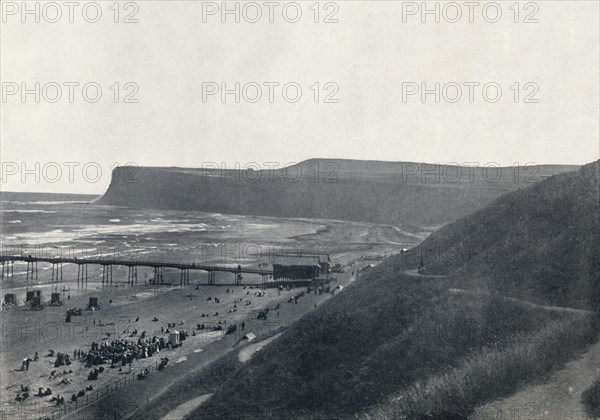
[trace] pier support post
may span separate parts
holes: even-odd
[[[189,269],[181,269],[180,282],[181,285],[189,285]]]

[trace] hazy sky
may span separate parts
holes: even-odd
[[[80,2],[73,12],[73,24],[64,3],[39,3],[40,23],[35,23],[35,14],[23,15],[21,2],[2,2],[1,54],[2,102],[1,131],[2,190],[102,193],[109,184],[111,166],[131,162],[139,165],[199,167],[208,162],[235,164],[278,162],[282,165],[315,157],[451,163],[558,163],[581,164],[599,159],[599,1],[542,1],[519,4],[518,17],[512,1],[494,3],[482,2],[474,9],[471,24],[468,5],[440,2],[440,23],[433,14],[421,16],[421,2],[363,1],[320,2],[318,17],[311,2],[298,2],[302,17],[293,24],[298,7],[285,1],[274,7],[273,23],[269,22],[269,7],[265,2],[239,3],[240,23],[235,23],[235,15],[220,15],[221,2],[157,1],[121,3],[117,17],[110,1]],[[240,83],[240,103],[235,102],[235,94],[202,96],[210,89],[225,87],[234,91],[236,82]],[[435,82],[440,83],[438,104],[434,92],[423,97],[414,88],[435,90]],[[97,86],[103,90],[96,104],[86,101],[81,88],[87,84],[87,100],[94,100]],[[38,104],[34,93],[21,97],[23,88],[35,91],[35,82],[40,83]],[[86,22],[95,18],[98,4],[102,13],[97,23]],[[137,103],[123,103],[130,93]],[[301,97],[294,103],[297,87],[302,89]],[[255,17],[259,8],[263,17],[254,24]],[[261,87],[262,97],[256,101],[257,86]],[[503,90],[494,104],[497,86]],[[69,97],[69,81],[73,90],[72,104]],[[272,104],[269,97],[269,85],[274,91]],[[138,23],[123,23],[127,16]],[[338,102],[325,103],[326,95]],[[499,3],[502,15],[495,21]],[[234,9],[237,2],[228,2],[228,8]],[[63,95],[56,100],[58,85]],[[469,85],[475,94],[470,102]],[[463,97],[455,100],[459,87]],[[281,90],[288,83],[286,98]],[[433,10],[437,2],[427,2]],[[481,90],[487,84],[486,97]],[[36,2],[27,3],[34,10]]]

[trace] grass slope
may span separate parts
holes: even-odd
[[[447,288],[453,284],[530,297],[546,303],[573,304],[587,308],[598,300],[598,185],[599,161],[576,172],[558,175],[525,190],[510,193],[496,200],[490,206],[445,227],[430,237],[423,245],[426,263],[434,273],[452,274],[450,278],[428,279],[402,275],[403,270],[417,262],[420,252],[414,252],[387,260],[332,301],[297,322],[278,340],[263,350],[245,366],[231,372],[229,385],[218,390],[207,404],[194,412],[193,418],[201,418],[203,413],[227,414],[232,406],[242,406],[250,414],[285,413],[286,418],[310,418],[314,409],[323,415],[347,418],[365,411],[365,418],[398,418],[439,419],[466,418],[477,404],[512,393],[526,382],[542,378],[596,339],[595,319],[589,314],[553,311],[483,294],[451,294]],[[454,251],[469,248],[468,258],[447,257]],[[519,245],[518,261],[507,259],[505,253]],[[437,254],[427,254],[428,247],[436,249]]]
[[[583,327],[581,315],[556,314],[532,309],[490,297],[477,297],[450,293],[437,281],[419,282],[379,269],[362,282],[350,287],[335,299],[297,322],[276,341],[256,355],[250,362],[230,373],[227,387],[206,391],[216,393],[204,406],[194,412],[191,418],[202,418],[209,413],[235,417],[240,415],[239,411],[232,412],[232,407],[243,407],[249,418],[263,418],[274,413],[289,418],[310,418],[316,410],[322,416],[349,418],[371,406],[381,408],[395,392],[442,377],[434,381],[442,388],[432,407],[421,404],[430,398],[419,394],[411,406],[415,411],[409,412],[409,417],[434,418],[449,418],[450,414],[460,417],[470,412],[477,402],[501,395],[517,386],[529,373],[544,374],[552,367],[570,357],[593,336],[593,330]],[[466,392],[473,389],[456,381],[460,377],[465,384],[488,385],[472,396]],[[494,383],[496,374],[513,377],[513,381]],[[557,339],[570,339],[570,346],[556,346]],[[522,366],[539,360],[531,370],[518,371]],[[458,393],[467,396],[461,400],[452,390],[458,384]],[[454,404],[445,406],[448,394],[452,396]],[[543,335],[534,335],[537,330],[546,331]],[[572,328],[576,321],[580,328]]]
[[[600,303],[600,271],[598,267],[600,256],[600,190],[600,162],[593,162],[574,172],[557,175],[526,189],[509,193],[499,198],[485,208],[444,227],[431,235],[410,257],[406,257],[406,262],[414,264],[421,255],[430,274],[450,274],[466,286],[486,289],[543,303],[596,309]]]

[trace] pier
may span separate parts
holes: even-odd
[[[180,285],[190,285],[190,271],[195,270],[208,272],[208,280],[207,285],[216,285],[216,272],[225,272],[233,274],[234,280],[230,285],[242,285],[243,274],[252,274],[261,275],[263,284],[268,281],[269,276],[273,277],[273,270],[263,269],[245,268],[239,265],[235,266],[227,266],[186,263],[108,259],[94,259],[71,257],[43,257],[16,255],[2,255],[0,259],[1,272],[0,279],[14,278],[14,262],[23,262],[27,264],[26,280],[38,280],[38,263],[52,264],[51,282],[58,282],[63,280],[63,264],[77,264],[77,284],[88,284],[88,265],[98,265],[102,267],[102,284],[109,285],[113,283],[113,266],[120,266],[128,268],[127,284],[132,286],[138,283],[138,267],[152,268],[155,274],[149,283],[163,283],[163,273],[165,268],[180,270]]]

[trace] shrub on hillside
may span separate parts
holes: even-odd
[[[582,397],[582,401],[586,411],[589,416],[593,418],[600,418],[600,377],[593,384],[593,385],[584,391]]]
[[[510,395],[524,382],[545,376],[558,365],[567,361],[586,344],[591,343],[597,334],[592,317],[585,315],[574,315],[557,322],[550,322],[542,329],[533,335],[523,334],[514,337],[514,344],[502,349],[488,347],[468,355],[457,366],[418,382],[398,393],[386,403],[379,405],[368,411],[363,418],[370,419],[452,419],[467,418],[478,405],[498,397]],[[598,414],[600,385],[597,381],[595,392],[591,388],[587,399]]]

